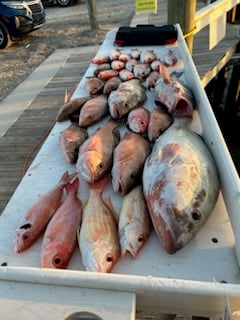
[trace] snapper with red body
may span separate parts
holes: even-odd
[[[87,130],[83,128],[80,128],[78,124],[76,122],[72,122],[64,131],[60,133],[60,145],[64,155],[67,162],[71,164],[76,163],[78,156],[78,151],[81,144],[87,139],[88,135]]]
[[[35,242],[46,227],[50,219],[62,203],[63,193],[66,186],[76,174],[69,175],[67,170],[62,176],[57,185],[45,194],[40,197],[35,203],[28,211],[25,216],[22,223],[17,229],[15,233],[14,246],[15,252],[19,253],[24,251],[27,249]]]
[[[148,129],[148,137],[149,141],[153,142],[172,124],[174,120],[172,115],[170,114],[165,106],[160,104],[161,105],[156,105],[153,109],[150,115]]]
[[[41,251],[41,267],[48,268],[59,268],[63,269],[66,268],[70,260],[77,245],[77,231],[82,219],[82,204],[80,200],[77,195],[78,191],[79,183],[78,177],[71,183],[66,185],[67,196],[62,205],[58,209],[52,218],[47,226],[43,239]]]
[[[139,134],[132,132],[127,132],[119,143],[114,150],[113,155],[113,164],[111,173],[112,177],[112,183],[114,192],[119,192],[124,195],[127,193],[141,180],[144,163],[147,157],[151,151],[151,146],[149,142]]]
[[[178,80],[170,76],[167,67],[163,65],[160,65],[159,70],[161,76],[155,85],[155,100],[160,102],[165,105],[170,113],[175,117],[181,117],[192,116],[193,110],[195,103],[192,93],[188,87],[184,84]]]
[[[172,254],[186,245],[197,233],[206,221],[214,208],[218,197],[220,187],[216,165],[208,149],[201,138],[194,132],[189,130],[186,126],[175,119],[174,123],[156,140],[151,154],[146,161],[143,172],[143,188],[145,197],[153,224],[155,230],[166,251]]]
[[[101,94],[87,101],[82,107],[80,111],[79,120],[79,126],[84,128],[94,124],[100,120],[105,116],[107,115],[109,109],[108,106],[108,100],[106,95],[102,94]]]
[[[147,131],[150,117],[150,113],[146,108],[142,107],[138,107],[129,112],[127,122],[127,127],[132,131],[136,133],[143,134]]]
[[[109,180],[109,176],[93,184],[89,184],[90,195],[87,204],[84,208],[83,213],[83,217],[81,226],[78,231],[78,241],[83,263],[87,271],[91,271],[108,273],[111,272],[120,256],[120,246],[118,236],[117,222],[113,212],[111,204],[107,204],[103,199],[102,194]]]
[[[128,251],[134,259],[136,258],[140,251],[143,247],[147,240],[150,234],[152,223],[151,225],[151,220],[143,193],[142,186],[143,185],[139,185],[134,188],[127,194],[123,198],[122,206],[119,217],[118,230],[121,249],[121,255],[124,256]]]
[[[120,138],[119,132],[116,129],[119,124],[113,121],[109,121],[109,122],[98,129],[80,146],[79,151],[78,159],[76,165],[78,174],[82,176],[87,182],[92,183],[102,178],[110,169],[112,165],[113,157],[113,150],[118,143]]]

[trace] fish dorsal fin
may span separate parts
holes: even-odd
[[[172,164],[177,157],[180,152],[181,148],[181,146],[179,144],[175,143],[172,143],[165,145],[161,151],[160,156],[160,160],[166,162],[170,165]]]

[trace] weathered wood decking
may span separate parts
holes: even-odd
[[[36,98],[28,109],[25,110],[18,119],[8,130],[3,137],[0,138],[0,175],[1,179],[0,188],[0,212],[2,212],[8,201],[11,197],[21,179],[24,172],[35,156],[54,122],[57,111],[64,101],[65,90],[69,91],[80,81],[86,70],[89,64],[89,60],[94,56],[97,50],[97,46],[80,48],[73,53],[59,69],[56,74]]]
[[[61,66],[56,74],[31,104],[29,108],[25,110],[17,120],[0,139],[0,175],[1,179],[0,188],[0,213],[2,212],[21,179],[24,170],[34,157],[44,139],[47,135],[49,129],[53,123],[56,113],[59,107],[63,102],[65,90],[69,90],[81,79],[87,68],[90,60],[97,51],[97,47],[85,47],[83,48],[78,48],[70,55],[65,64]],[[223,65],[228,62],[235,50],[236,45],[238,41],[236,34],[235,26],[228,25],[226,38],[215,48],[210,52],[208,51],[207,30],[200,31],[195,37],[193,52],[193,59],[195,63],[201,79],[204,86],[216,75]],[[158,25],[167,23],[167,1],[163,0],[158,0],[158,10],[157,14],[152,13],[143,15],[136,15],[132,21],[132,25],[144,23],[149,23]]]

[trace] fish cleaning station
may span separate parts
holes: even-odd
[[[239,26],[237,22],[240,0],[196,1],[139,1],[130,26],[123,26],[107,32],[103,43],[97,46],[57,50],[2,103],[8,105],[17,99],[24,110],[13,109],[15,120],[1,127],[0,150],[1,158],[0,273],[0,314],[2,319],[94,320],[193,319],[240,319],[240,186],[238,166],[239,146],[229,138],[228,126],[231,119],[238,118],[232,125],[233,133],[238,132],[239,101]],[[31,86],[37,78],[41,86],[32,89],[32,96],[21,96],[23,91]],[[215,89],[225,81],[228,92]],[[71,94],[69,100],[63,101],[66,87]],[[44,75],[50,69],[49,78],[45,80]],[[0,123],[9,116],[3,113]],[[216,106],[217,98],[224,102]],[[188,14],[183,20],[183,12]]]

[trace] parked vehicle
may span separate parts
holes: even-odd
[[[41,27],[45,22],[45,10],[41,1],[42,0],[0,0],[0,49],[4,49],[10,45],[12,39],[23,35],[33,31]]]
[[[55,4],[61,7],[65,7],[69,6],[73,4],[74,0],[42,0],[43,4],[44,5],[46,6],[50,4],[51,5],[55,5]]]

